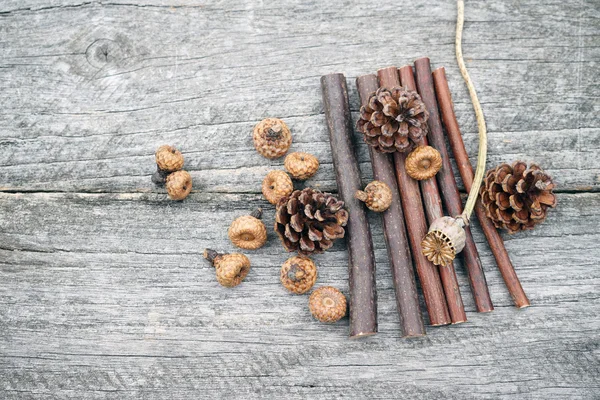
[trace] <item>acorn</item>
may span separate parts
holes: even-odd
[[[263,156],[270,159],[278,158],[284,155],[288,150],[292,142],[292,136],[288,127],[281,119],[275,118],[266,118],[260,122],[254,127],[253,134],[253,140],[256,150]]]
[[[230,226],[228,231],[228,235],[232,243],[237,247],[250,250],[254,250],[263,247],[267,240],[267,231],[265,225],[260,219],[262,215],[262,208],[258,208],[249,215],[241,216],[235,219]]]
[[[442,160],[441,155],[438,150],[430,146],[419,146],[412,151],[406,158],[405,163],[405,168],[408,175],[415,180],[426,180],[435,176],[442,167]]]
[[[386,210],[390,207],[392,200],[392,192],[390,188],[386,183],[379,181],[372,181],[365,187],[364,191],[359,190],[355,192],[355,197],[359,200],[365,203],[366,206],[371,210],[377,212],[382,212]]]
[[[173,200],[183,200],[188,196],[192,189],[192,180],[191,176],[187,171],[183,170],[179,170],[168,175],[166,181],[166,187],[169,198]]]
[[[302,152],[294,152],[285,157],[284,163],[284,167],[294,179],[301,180],[305,180],[315,175],[319,167],[319,161],[314,155]]]
[[[347,306],[346,297],[336,288],[329,286],[325,286],[317,289],[312,293],[309,299],[309,308],[312,315],[321,322],[332,323],[336,322],[346,315]]]
[[[273,170],[275,171],[270,171],[264,179],[262,185],[262,192],[265,198],[272,204],[276,205],[280,199],[290,195],[293,191],[293,183],[288,174],[280,170]]]
[[[247,275],[250,269],[250,260],[244,255],[239,253],[225,254],[220,254],[213,250],[209,249],[205,249],[203,254],[204,258],[210,261],[215,268],[217,281],[224,287],[234,287],[240,284]]]
[[[297,294],[303,294],[310,290],[315,284],[317,277],[317,269],[314,263],[310,258],[302,256],[294,256],[285,261],[281,268],[280,277],[283,286],[291,292]]]
[[[164,184],[169,173],[176,171],[181,170],[184,164],[184,158],[181,152],[172,146],[166,145],[162,145],[156,150],[155,157],[157,167],[157,171],[152,176],[152,181],[156,184]]]

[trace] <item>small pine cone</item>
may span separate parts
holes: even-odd
[[[275,118],[266,118],[256,125],[253,132],[253,140],[256,150],[263,156],[270,159],[278,158],[284,155],[288,150],[292,142],[292,135],[287,125],[282,120]]]
[[[284,167],[294,179],[305,180],[315,175],[319,167],[319,162],[317,158],[309,153],[299,152],[294,152],[285,157]]]
[[[355,197],[361,201],[371,210],[377,212],[381,212],[385,211],[390,207],[392,200],[392,192],[390,188],[386,183],[379,181],[372,181],[365,187],[364,191],[356,190]]]
[[[181,152],[175,148],[171,146],[167,145],[161,145],[157,150],[155,156],[158,169],[167,172],[173,172],[182,169],[184,162],[184,158]]]
[[[406,173],[412,178],[416,180],[426,180],[435,176],[442,166],[442,157],[438,150],[430,146],[419,146],[412,151],[406,158],[405,163]]]
[[[213,250],[209,249],[205,249],[204,254],[204,258],[210,261],[215,268],[217,281],[224,287],[234,287],[240,284],[250,271],[250,260],[244,255],[239,253],[225,254],[220,254]]]
[[[480,195],[488,217],[492,220],[497,228],[507,229],[511,234],[523,230],[533,229],[538,224],[544,221],[547,215],[548,208],[556,206],[557,202],[556,198],[552,191],[555,186],[551,177],[547,174],[536,164],[532,164],[528,167],[526,162],[516,161],[512,165],[502,164],[495,168],[488,170],[480,191]]]
[[[260,219],[262,215],[262,209],[258,208],[251,215],[247,215],[236,218],[232,223],[228,231],[228,235],[232,243],[237,247],[250,250],[254,250],[264,246],[267,240],[267,233],[265,225]]]
[[[429,114],[420,96],[417,92],[402,88],[395,88],[391,90],[380,88],[370,96],[368,103],[360,108],[360,118],[357,123],[357,130],[363,133],[365,142],[378,151],[387,153],[398,152],[408,152],[423,140],[428,131],[427,122]]]
[[[347,307],[347,302],[345,296],[336,288],[329,286],[317,288],[312,294],[309,299],[309,308],[312,315],[319,321],[327,323],[334,323],[338,321],[346,315]]]
[[[332,195],[308,188],[295,191],[289,196],[281,199],[277,205],[276,214],[275,230],[282,241],[284,248],[288,251],[297,251],[302,255],[309,255],[315,253],[321,253],[333,246],[334,240],[345,237],[345,229],[348,219],[348,213],[344,208],[344,203]]]
[[[276,205],[280,199],[290,195],[293,191],[293,183],[288,174],[280,170],[276,170],[269,172],[263,181],[262,186],[262,192],[265,198],[272,204]]]
[[[303,294],[310,290],[315,284],[317,277],[317,269],[313,261],[307,257],[299,256],[294,256],[285,261],[280,272],[280,278],[284,287],[290,291],[297,294]]]
[[[192,189],[192,180],[191,176],[187,171],[183,170],[179,170],[168,175],[166,181],[166,187],[168,195],[172,200],[182,200],[186,198],[190,193]]]

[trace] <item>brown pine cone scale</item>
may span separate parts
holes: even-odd
[[[552,191],[555,186],[551,177],[535,164],[528,165],[522,161],[516,161],[512,165],[502,164],[486,172],[483,185],[480,190],[480,196],[488,217],[492,220],[497,228],[507,229],[511,234],[524,230],[532,229],[538,224],[544,221],[547,216],[548,209],[557,206],[556,197]]]
[[[277,205],[276,212],[275,230],[282,241],[284,248],[288,251],[298,251],[299,254],[308,255],[315,253],[321,253],[333,246],[334,240],[345,237],[345,229],[348,219],[348,214],[344,208],[344,203],[332,195],[309,188],[295,191],[289,196],[282,198]]]
[[[429,114],[420,96],[417,92],[402,88],[395,88],[391,90],[380,88],[370,96],[368,103],[360,108],[360,118],[357,123],[357,130],[363,133],[365,142],[371,146],[377,151],[388,153],[409,151],[422,141],[428,131],[427,122]]]

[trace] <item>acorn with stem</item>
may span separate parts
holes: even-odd
[[[355,197],[362,202],[371,210],[377,212],[381,212],[385,211],[390,207],[392,200],[392,192],[390,188],[386,183],[379,181],[372,181],[365,187],[364,191],[360,190],[355,192]]]
[[[267,231],[265,225],[261,220],[262,212],[262,208],[258,208],[250,214],[236,218],[232,223],[228,231],[228,235],[232,243],[236,246],[243,249],[254,250],[263,246],[267,241]]]
[[[203,255],[215,268],[216,276],[217,280],[222,286],[231,288],[239,285],[248,274],[250,270],[250,260],[244,255],[239,253],[221,254],[211,249],[205,249]]]

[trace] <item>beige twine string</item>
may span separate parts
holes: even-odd
[[[462,219],[467,226],[475,205],[483,178],[486,164],[487,142],[487,134],[486,125],[482,109],[474,87],[464,62],[462,51],[462,34],[464,22],[464,0],[457,0],[457,6],[458,10],[455,43],[455,48],[458,65],[469,92],[477,120],[479,135],[479,139],[478,156],[475,177],[463,212],[458,218]]]

